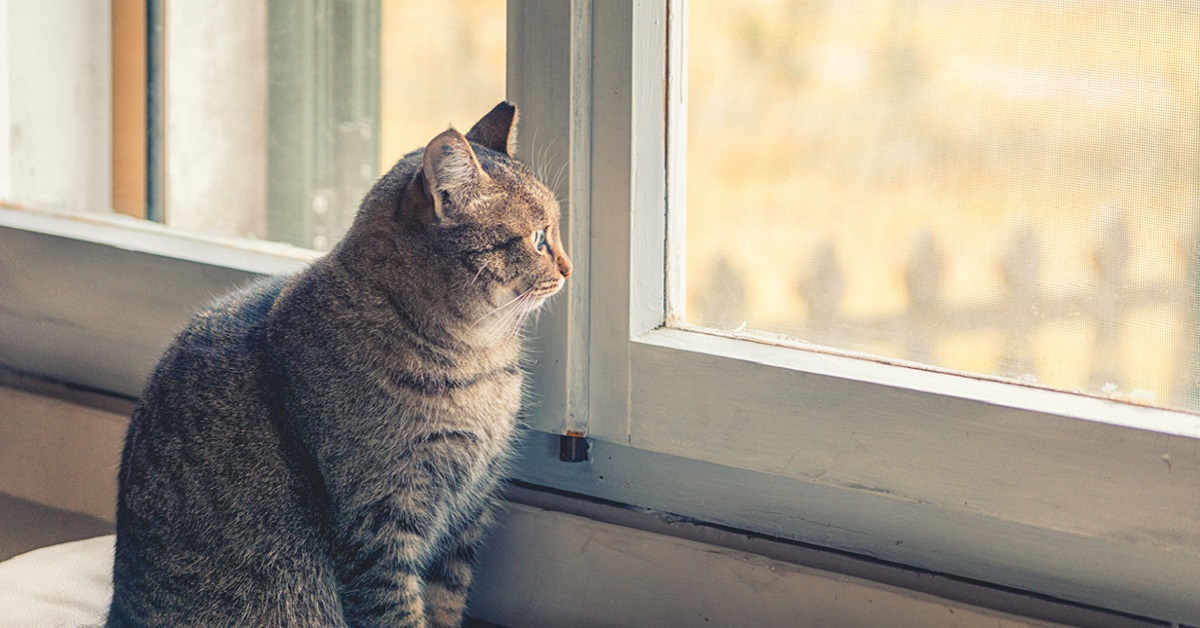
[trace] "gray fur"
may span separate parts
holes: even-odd
[[[561,287],[571,268],[558,236],[558,207],[551,193],[509,154],[515,141],[516,109],[502,102],[464,137],[453,130],[438,135],[426,148],[407,155],[372,187],[346,237],[327,255],[296,276],[266,279],[217,301],[192,319],[152,373],[130,425],[121,465],[113,600],[108,626],[459,626],[474,557],[492,516],[521,401],[520,328],[526,316]],[[547,244],[539,250],[534,235],[543,228]]]

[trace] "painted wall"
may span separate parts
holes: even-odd
[[[110,4],[100,0],[0,0],[0,202],[63,212],[109,212],[111,189],[110,145],[111,141]]]
[[[219,0],[171,3],[166,11],[165,38],[166,165],[165,198],[167,224],[190,231],[262,238],[266,236],[267,170],[267,6],[266,0]]]

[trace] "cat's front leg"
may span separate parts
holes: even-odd
[[[469,565],[464,568],[460,566],[452,567],[457,573],[453,576],[454,582],[446,580],[431,581],[426,584],[424,596],[430,628],[456,628],[462,625],[467,595],[467,584],[470,580],[471,576]]]
[[[349,574],[340,589],[340,595],[347,623],[352,626],[388,626],[412,628],[424,628],[428,626],[424,604],[422,578],[415,571],[415,566],[402,559],[383,559],[360,573]],[[404,549],[394,548],[384,549],[380,547],[379,552],[393,553],[398,557],[408,553]],[[377,562],[373,556],[367,556],[363,562],[368,563]]]
[[[465,610],[467,596],[477,555],[484,539],[484,534],[494,521],[494,507],[490,498],[465,524],[448,538],[444,550],[436,556],[425,576],[425,605],[431,628],[454,628],[461,625]]]
[[[347,622],[354,626],[378,626],[424,628],[428,626],[421,566],[427,561],[438,518],[414,481],[408,484],[408,490],[385,496],[354,511],[354,525],[344,529],[343,556],[339,557],[339,590]]]

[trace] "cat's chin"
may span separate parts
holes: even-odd
[[[565,284],[565,279],[561,277],[557,278],[559,279],[543,282],[535,290],[534,295],[538,300],[539,306],[551,297],[559,292]]]

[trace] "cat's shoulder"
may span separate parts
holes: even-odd
[[[233,328],[254,326],[265,321],[276,301],[287,285],[295,280],[293,276],[282,275],[265,277],[228,293],[214,301],[195,315],[192,323],[204,326],[228,326]]]
[[[269,276],[253,282],[218,298],[196,312],[176,338],[174,345],[177,349],[198,346],[208,348],[218,345],[238,345],[250,340],[267,322],[271,310],[283,289],[292,279],[286,276]]]

